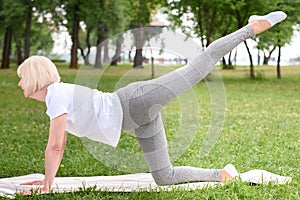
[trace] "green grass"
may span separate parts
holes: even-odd
[[[207,156],[203,157],[199,156],[203,139],[211,120],[211,114],[210,95],[204,81],[194,87],[201,115],[199,121],[201,125],[197,130],[197,134],[192,144],[178,160],[174,161],[174,165],[187,165],[208,168],[221,168],[228,163],[233,163],[241,173],[253,169],[264,169],[271,172],[292,177],[294,181],[286,185],[272,185],[250,186],[245,183],[237,182],[219,187],[193,191],[152,192],[120,193],[99,192],[89,189],[79,192],[64,194],[54,194],[26,197],[17,197],[17,199],[150,199],[300,199],[299,189],[300,181],[300,159],[299,155],[300,149],[300,83],[300,67],[282,67],[282,79],[276,79],[275,67],[258,67],[256,72],[260,74],[259,79],[253,80],[248,79],[248,68],[239,68],[235,70],[221,71],[222,77],[225,87],[227,99],[226,117],[223,130],[215,146]],[[0,177],[7,177],[44,172],[44,150],[47,143],[49,120],[45,113],[46,108],[44,104],[33,100],[24,98],[22,92],[17,86],[19,81],[14,68],[6,70],[0,70],[0,148],[1,159]],[[113,175],[125,173],[113,167],[106,166],[93,157],[83,145],[81,140],[69,134],[67,141],[67,146],[63,160],[57,176],[82,176]],[[116,67],[110,67],[101,78],[98,88],[104,91],[112,91],[121,76],[128,72],[132,68],[126,64]],[[180,108],[178,102],[174,101],[164,109],[165,125],[168,139],[172,140],[179,126],[180,114]],[[128,147],[128,151],[138,151],[137,142],[123,133],[120,145],[123,149]],[[76,78],[77,71],[68,69],[64,67],[59,67],[63,82],[69,82],[73,83]],[[149,78],[147,74],[151,70],[146,69],[135,72],[144,73],[143,79]]]

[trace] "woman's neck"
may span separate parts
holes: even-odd
[[[29,98],[30,98],[43,102],[45,102],[46,97],[47,93],[47,90],[48,86],[45,87],[38,91],[30,95]]]

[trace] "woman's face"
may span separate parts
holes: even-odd
[[[22,78],[21,78],[18,84],[18,85],[23,91],[24,96],[27,97],[26,93],[25,92],[24,84],[23,83]]]

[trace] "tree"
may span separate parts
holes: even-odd
[[[95,68],[102,68],[102,52],[103,42],[112,35],[124,30],[125,24],[127,18],[124,14],[125,6],[125,1],[98,0],[96,1],[91,1],[81,4],[79,15],[82,26],[81,27],[79,35],[80,36],[79,47],[82,56],[83,56],[86,65],[89,65],[89,58],[90,50],[92,46],[96,46]],[[106,51],[105,56],[108,61],[108,54]],[[108,42],[107,45],[108,48]]]
[[[290,1],[292,2],[279,1],[277,5],[277,6],[283,8],[283,10],[287,13],[288,17],[285,23],[282,23],[277,26],[277,33],[279,34],[275,35],[277,39],[276,43],[278,48],[277,65],[277,78],[281,78],[280,62],[281,58],[281,49],[285,44],[290,43],[292,35],[294,30],[293,28],[300,24],[300,18],[298,14],[298,8],[300,8],[300,0]]]
[[[61,26],[65,26],[70,34],[71,36],[72,43],[71,50],[71,55],[69,68],[74,69],[78,68],[78,60],[79,38],[79,33],[81,17],[81,13],[82,9],[85,5],[89,3],[89,1],[79,0],[59,0],[58,2],[54,1],[56,4],[56,6],[53,13],[53,20],[57,27]]]
[[[32,18],[32,14],[34,5],[34,1],[29,0],[25,0],[27,1],[24,1],[25,15],[25,19],[26,23],[25,28],[25,34],[24,51],[24,59],[28,58],[30,55],[30,36],[31,30]]]
[[[86,66],[90,65],[90,60],[89,58],[91,50],[92,45],[96,45],[97,36],[96,35],[97,26],[96,25],[98,21],[97,22],[97,17],[101,11],[103,10],[99,9],[98,3],[95,1],[90,1],[90,2],[81,6],[81,10],[80,14],[82,21],[84,25],[80,27],[79,38],[79,48],[85,64]]]
[[[66,16],[67,23],[66,25],[71,36],[72,43],[71,50],[71,55],[69,68],[73,69],[77,69],[78,67],[78,54],[77,56],[79,45],[79,36],[78,38],[79,30],[80,17],[79,13],[81,8],[81,3],[83,3],[79,0],[64,0],[63,2],[63,6],[66,12],[65,18]]]
[[[114,56],[112,58],[111,65],[117,65],[118,61],[120,60],[121,48],[122,43],[124,39],[123,38],[122,34],[118,34],[118,36],[116,38],[115,45],[116,47]]]
[[[255,14],[268,13],[275,10],[282,10],[286,12],[289,16],[287,20],[277,25],[271,29],[257,36],[259,42],[257,48],[264,51],[264,63],[267,64],[269,59],[276,48],[278,47],[278,55],[277,70],[278,78],[280,78],[280,67],[281,47],[290,42],[293,33],[292,28],[294,24],[289,21],[295,21],[294,16],[298,16],[296,13],[300,5],[299,0],[291,1],[293,2],[288,2],[281,0],[276,0],[272,1],[258,1],[253,4],[253,8],[251,14]],[[252,64],[250,67],[250,73],[251,78],[254,78],[254,68],[251,69]]]
[[[39,22],[34,16],[33,19],[31,29],[31,34],[30,41],[31,39],[30,46],[30,51],[33,54],[48,55],[51,51],[53,47],[53,42],[54,42],[51,36],[53,30],[49,26],[48,22],[46,21]]]
[[[101,9],[97,18],[98,20],[97,25],[98,23],[97,32],[97,51],[96,56],[95,67],[102,67],[102,49],[106,50],[105,49],[105,44],[109,45],[107,39],[111,36],[123,31],[127,25],[128,21],[128,17],[125,14],[125,10],[127,10],[127,2],[125,1],[120,1],[102,0],[98,2]],[[104,59],[108,61],[109,61],[108,56],[108,54],[104,52]]]
[[[12,32],[12,29],[9,25],[8,28],[7,26],[5,30],[4,45],[2,55],[2,60],[1,67],[2,69],[9,68],[9,64],[10,62],[9,58],[11,51]]]
[[[180,1],[172,1],[169,6],[165,12],[169,14],[169,20],[173,21],[172,26],[175,28],[180,27],[185,34],[189,37],[196,37],[200,39],[202,47],[205,48],[209,46],[211,42],[236,30],[236,27],[242,26],[245,22],[247,14],[247,10],[243,9],[243,14],[236,12],[237,7],[241,6],[236,2],[229,0],[205,0],[201,1],[195,0],[184,0]],[[226,68],[230,68],[232,64],[231,58],[232,54],[230,51],[228,59],[228,64],[224,58],[222,59],[223,67]]]
[[[51,7],[48,2],[46,5],[45,1],[39,0],[23,0],[25,1],[20,1],[24,10],[25,29],[24,46],[24,55],[22,60],[19,60],[19,62],[23,60],[24,60],[30,56],[30,49],[31,37],[31,33],[33,14],[35,12],[44,12],[42,11],[49,9],[45,7],[49,7],[51,8]],[[50,3],[50,5],[52,4],[53,6],[53,3]],[[20,57],[19,55],[19,59],[21,59]]]
[[[295,8],[299,8],[299,0],[288,2],[281,0],[268,1],[256,0],[248,1],[250,0],[204,0],[200,1],[196,0],[187,0],[175,1],[176,0],[170,2],[167,13],[170,15],[170,19],[173,23],[174,27],[182,27],[183,31],[187,36],[191,36],[195,35],[201,39],[202,46],[205,48],[214,40],[231,32],[237,28],[240,28],[247,24],[249,16],[253,14],[261,14],[276,10],[283,10],[287,12],[296,12]],[[265,42],[260,35],[255,39],[260,42],[260,48],[268,48],[269,52],[270,52],[278,46],[278,40],[276,40],[276,29],[272,28],[269,32],[268,42]],[[255,79],[254,66],[251,52],[246,40],[244,43],[248,53],[250,65],[250,77]],[[290,34],[287,34],[285,39],[280,40],[280,44],[284,44],[290,40]],[[182,25],[187,21],[192,22],[192,26],[186,26]],[[295,17],[299,14],[294,13]],[[224,58],[222,63],[225,63]],[[286,31],[290,30],[289,27]],[[287,26],[291,27],[291,25],[287,25]],[[270,38],[274,38],[271,41]]]
[[[269,60],[274,52],[278,46],[282,46],[291,41],[291,37],[293,33],[293,29],[291,24],[287,22],[283,22],[272,28],[272,30],[267,31],[257,36],[257,39],[258,43],[257,48],[262,51],[264,56],[263,63],[264,65],[268,65]]]
[[[276,48],[278,49],[277,64],[277,78],[281,78],[280,66],[281,54],[281,49],[285,44],[290,42],[291,40],[291,36],[293,32],[292,27],[289,23],[282,23],[278,25],[271,31],[269,31],[262,33],[259,37],[259,42],[257,46],[257,48],[262,50],[264,53],[264,59],[263,64],[268,66],[268,62],[272,54]],[[266,52],[268,52],[268,56],[267,54]]]
[[[113,20],[109,23],[113,24],[113,25],[110,30],[110,35],[115,36],[111,41],[112,45],[115,45],[115,53],[111,59],[111,65],[116,65],[117,63],[120,59],[121,50],[122,42],[124,41],[123,36],[120,32],[123,32],[128,26],[130,22],[129,18],[130,17],[125,14],[128,12],[126,12],[128,8],[126,6],[126,1],[122,1],[122,3],[120,2],[119,1],[118,5],[115,5],[115,9],[116,13],[115,12],[115,17],[110,20]]]
[[[234,27],[232,26],[234,21],[233,14],[228,8],[228,1],[218,0],[205,0],[201,1],[195,0],[184,0],[180,1],[171,1],[165,12],[169,14],[169,20],[173,22],[173,28],[180,27],[185,34],[189,37],[199,37],[203,48],[206,48],[211,42],[220,37],[230,32]],[[185,25],[188,21],[190,25]]]
[[[127,0],[128,8],[128,14],[130,17],[130,23],[129,27],[132,28],[137,28],[134,32],[136,49],[134,59],[134,63],[133,68],[142,67],[143,61],[144,60],[142,52],[143,50],[143,46],[145,41],[144,34],[144,27],[146,27],[151,21],[153,15],[157,12],[158,8],[166,5],[168,1],[162,0],[129,0],[128,2]]]
[[[46,24],[39,23],[38,26],[42,26],[39,28],[42,29],[48,33],[47,36],[43,36],[43,34],[35,33],[40,35],[38,42],[31,45],[32,29],[32,24],[37,25],[36,22],[40,19],[40,14],[51,7],[52,3],[47,3],[47,7],[45,2],[40,0],[30,0],[20,1],[6,0],[2,0],[1,5],[0,17],[4,19],[0,21],[3,23],[1,27],[5,27],[6,32],[5,35],[2,56],[2,68],[9,68],[9,61],[10,57],[15,56],[18,64],[20,64],[25,58],[29,57],[31,48],[43,40],[44,47],[49,46],[49,42],[52,42],[51,37],[50,30],[44,29],[44,25],[46,26]],[[12,47],[16,49],[15,54],[11,55],[11,51]],[[47,40],[45,37],[51,38]],[[32,16],[36,14],[36,17]],[[44,42],[47,41],[47,44]]]
[[[97,16],[97,27],[96,25],[97,31],[96,29],[97,41],[96,53],[95,64],[95,68],[103,68],[102,56],[103,44],[102,42],[109,37],[109,28],[108,28],[110,23],[109,22],[111,17],[113,17],[109,11],[109,8],[113,10],[114,8],[110,6],[112,2],[110,2],[107,0],[99,0],[98,2],[98,6],[99,10],[101,10]]]
[[[53,45],[53,41],[51,36],[52,30],[51,30],[47,21],[43,20],[35,13],[38,16],[32,16],[32,21],[30,27],[30,44],[29,48],[28,53],[30,52],[33,54],[38,54],[47,55],[52,49]],[[15,52],[12,53],[12,56],[16,57],[17,63],[20,64],[24,61],[25,56],[26,55],[22,53],[25,52],[25,43],[24,39],[26,34],[27,33],[22,30],[26,30],[25,25],[27,23],[24,23],[19,30],[15,30],[13,34],[14,41],[13,46],[14,49],[15,47]]]
[[[92,28],[90,27],[85,27],[87,28],[83,31],[84,30],[80,29],[79,36],[79,48],[82,56],[84,60],[84,64],[87,66],[91,65],[90,64],[89,56],[91,51],[92,43],[96,43],[97,42],[92,42],[93,38],[94,38],[92,32]]]
[[[1,4],[0,19],[1,17],[2,26],[5,31],[4,38],[2,56],[1,67],[2,69],[9,68],[12,43],[13,36],[13,32],[19,28],[19,24],[22,24],[24,20],[23,19],[23,13],[24,9],[19,1],[7,0],[2,0]]]
[[[299,22],[298,18],[298,14],[296,14],[297,10],[298,9],[295,9],[300,7],[300,1],[296,0],[292,2],[283,2],[279,0],[276,2],[278,3],[271,4],[268,9],[273,10],[284,10],[287,14],[288,15],[287,19],[283,22],[277,25],[270,30],[261,34],[257,37],[259,42],[258,43],[257,48],[263,51],[264,53],[264,59],[263,64],[267,65],[270,58],[275,50],[276,49],[278,49],[277,62],[277,77],[280,78],[281,76],[280,67],[281,53],[281,49],[284,45],[289,43],[291,42],[291,38],[293,34],[293,27],[297,24],[297,20]]]
[[[113,29],[111,29],[111,35],[115,35],[117,37],[114,37],[112,41],[112,45],[115,45],[115,52],[112,58],[111,59],[111,65],[118,65],[116,64],[120,61],[120,57],[122,44],[124,40],[123,35],[119,33],[122,32],[129,26],[130,22],[129,16],[126,14],[127,12],[126,2],[121,3],[123,4],[119,4],[118,14],[116,18],[114,18],[115,21],[111,22],[115,24]]]
[[[79,32],[79,21],[80,23],[79,14],[79,4],[77,3],[76,2],[73,8],[73,22],[71,34],[72,44],[71,51],[71,55],[70,68],[77,68],[78,62],[77,52],[78,50],[79,44],[79,40],[78,36]]]

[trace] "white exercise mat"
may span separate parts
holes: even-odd
[[[56,177],[54,183],[53,192],[67,192],[78,191],[81,187],[81,189],[96,186],[96,189],[100,191],[121,192],[150,191],[161,191],[159,190],[169,191],[174,189],[193,190],[200,189],[206,187],[212,187],[218,184],[223,184],[218,182],[199,182],[175,185],[171,186],[157,186],[152,177],[150,173],[141,173],[137,174],[133,174],[113,176],[103,176],[81,177]],[[10,198],[14,198],[16,192],[22,191],[26,189],[34,189],[42,186],[31,186],[19,185],[22,183],[37,180],[44,180],[44,174],[30,174],[23,176],[8,178],[4,178],[0,179],[0,196],[2,196]],[[263,170],[253,170],[240,174],[240,177],[243,182],[250,182],[258,184],[265,184],[271,182],[278,184],[285,184],[291,182],[291,177],[280,176]]]

